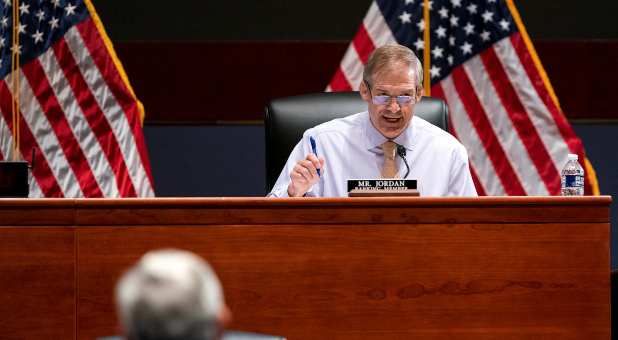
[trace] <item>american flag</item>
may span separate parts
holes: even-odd
[[[0,161],[14,159],[17,153],[30,162],[30,154],[34,149],[36,162],[30,183],[30,197],[141,197],[154,195],[152,177],[142,129],[143,107],[136,97],[90,0],[1,0],[0,7],[0,144]],[[17,139],[19,143],[17,150],[12,146]],[[14,134],[14,126],[20,129]]]
[[[566,162],[568,153],[577,153],[586,173],[585,194],[598,194],[598,186],[593,168],[586,158],[583,146],[566,119],[512,0],[374,0],[332,80],[326,91],[357,90],[361,81],[363,65],[374,48],[390,43],[398,43],[409,47],[423,60],[424,51],[429,51],[428,77],[431,81],[431,95],[445,100],[449,108],[450,131],[465,145],[469,153],[472,174],[478,193],[484,195],[560,195],[560,171]],[[424,6],[429,8],[429,22],[425,21]],[[429,39],[425,42],[425,29],[429,29]]]

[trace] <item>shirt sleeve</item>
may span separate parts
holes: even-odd
[[[288,192],[288,188],[290,181],[290,173],[298,161],[306,158],[308,154],[312,152],[306,131],[300,142],[295,146],[290,155],[275,184],[267,197],[289,197]],[[304,196],[307,197],[318,197],[319,195],[317,185],[313,185]]]
[[[463,145],[460,145],[454,152],[454,157],[451,169],[449,184],[449,196],[478,196],[472,178],[470,171],[467,151]]]

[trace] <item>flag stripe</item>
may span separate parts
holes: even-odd
[[[482,196],[486,196],[486,193],[481,184],[472,164],[469,158],[469,167],[472,179],[476,189],[478,195]],[[441,98],[445,100],[445,95],[441,85],[434,85],[432,88],[432,94],[434,97]],[[453,124],[451,115],[447,117],[448,121],[449,131],[455,138],[459,139],[457,132]]]
[[[484,112],[489,113],[486,117],[492,128],[506,155],[508,160],[518,175],[527,194],[536,195],[547,195],[548,192],[544,185],[537,185],[542,182],[540,177],[536,171],[530,171],[530,169],[534,169],[534,165],[521,141],[515,131],[514,123],[509,119],[509,115],[499,98],[497,91],[488,74],[488,71],[478,55],[469,60],[463,65],[475,91],[471,95],[477,97],[483,108]]]
[[[51,168],[46,155],[41,151],[43,150],[35,138],[29,126],[20,111],[20,138],[21,136],[20,150],[22,154],[30,154],[32,149],[35,149],[36,166],[33,169],[33,175],[44,193],[46,197],[55,197],[60,198],[64,197],[63,191],[60,186]],[[12,95],[5,81],[0,81],[0,110],[9,131],[12,130],[11,104],[12,100]]]
[[[470,96],[477,98],[484,111],[491,114],[485,115],[496,137],[503,149],[507,159],[520,179],[521,184],[527,194],[547,195],[547,191],[544,185],[537,185],[542,182],[537,172],[528,170],[535,168],[526,150],[517,136],[513,131],[515,130],[511,121],[501,102],[497,100],[498,96],[489,77],[480,57],[477,55],[466,62],[463,66],[472,85],[473,92],[469,93]]]
[[[113,61],[105,51],[106,48],[103,41],[98,34],[97,29],[90,18],[77,25],[66,33],[65,38],[69,43],[75,39],[75,30],[77,29],[81,38],[81,48],[86,47],[91,58],[99,71],[106,79],[106,84],[108,88],[114,96],[116,101],[123,109],[127,120],[131,120],[131,115],[135,114],[137,107],[134,98],[131,97],[120,75],[114,67],[109,67],[113,65]],[[76,51],[72,49],[74,55]]]
[[[334,76],[330,84],[330,90],[335,91],[350,91],[353,89],[352,88],[344,74],[342,70],[341,65],[336,71]]]
[[[12,132],[9,128],[5,121],[0,113],[0,161],[6,160],[10,160],[12,156],[13,145],[12,144]]]
[[[472,179],[472,180],[476,188],[477,192],[478,195],[483,196],[487,196],[486,192],[484,190],[473,166],[472,167],[471,163],[469,167]]]
[[[585,162],[586,159],[583,145],[577,136],[559,107],[557,106],[557,102],[552,98],[552,94],[546,85],[540,70],[536,67],[533,58],[524,41],[521,34],[514,34],[511,38],[511,44],[517,55],[537,95],[545,105],[546,109],[542,112],[548,111],[553,120],[549,126],[558,130],[561,137],[561,143],[556,143],[559,147],[564,142],[568,147],[568,152],[557,152],[552,154],[557,156],[555,162],[557,168],[561,169],[566,162],[566,153],[573,153],[578,154],[580,161]],[[596,177],[593,170],[585,172],[585,194],[593,194],[592,182],[596,182]]]
[[[65,39],[89,87],[111,126],[115,137],[120,143],[120,149],[130,172],[130,178],[135,188],[140,188],[138,196],[153,196],[150,174],[150,170],[146,154],[143,134],[141,130],[136,102],[125,92],[126,88],[115,68],[106,66],[112,65],[112,61],[109,56],[104,53],[99,49],[104,48],[102,40],[96,34],[93,24],[89,20],[68,31]],[[88,49],[82,49],[85,44]],[[121,182],[121,187],[126,184]]]
[[[91,17],[91,22],[95,27],[97,31],[97,36],[102,40],[105,47],[105,51],[112,60],[114,69],[117,71],[123,81],[122,83],[128,91],[128,93],[134,100],[138,107],[139,118],[140,122],[140,127],[144,120],[145,116],[144,108],[141,102],[137,99],[133,89],[130,83],[127,75],[114,49],[111,41],[107,34],[99,16],[98,15],[91,0],[83,0]]]
[[[65,49],[60,53],[56,53],[59,45],[65,42],[61,38],[54,46],[38,58],[41,65],[50,82],[50,85],[55,95],[61,110],[65,113],[65,117],[75,138],[84,154],[89,167],[92,170],[96,184],[100,189],[103,197],[118,197],[119,193],[115,184],[115,179],[108,162],[105,157],[101,157],[104,153],[95,136],[90,128],[89,122],[80,108],[77,101],[83,99],[84,93],[71,92],[74,88],[70,87],[67,76],[81,75],[79,72],[73,72],[78,68],[65,65],[59,65],[60,61],[55,58],[63,58],[70,57],[69,51]],[[86,192],[86,197],[90,197]]]
[[[363,21],[363,25],[364,25],[368,35],[371,39],[373,46],[380,47],[386,44],[393,43],[397,42],[383,16],[378,4],[374,1],[370,6],[369,10]]]
[[[544,86],[549,93],[553,103],[562,111],[558,99],[538,56],[519,13],[513,1],[514,0],[505,0],[506,4],[518,30],[518,34],[522,39],[526,47],[526,50],[529,54],[535,67],[541,78]]]
[[[85,129],[90,142],[82,148],[91,151],[95,157],[91,161],[91,166],[99,176],[107,176],[109,180],[104,181],[107,185],[104,191],[108,197],[118,197],[119,192],[131,197],[136,196],[135,188],[128,177],[129,173],[117,141],[113,136],[112,129],[104,114],[90,90],[81,72],[73,72],[69,70],[77,70],[78,66],[69,49],[65,39],[60,39],[53,47],[54,53],[66,79],[66,84],[62,84],[62,87],[73,89],[74,96],[70,96],[72,106],[74,106],[76,111],[81,111],[77,116],[81,119],[85,118],[89,125]],[[75,107],[77,103],[79,108]]]
[[[34,95],[41,105],[42,112],[49,122],[53,132],[57,137],[61,147],[65,155],[71,155],[71,161],[68,163],[76,176],[79,185],[83,193],[87,197],[103,197],[102,193],[96,181],[84,154],[71,129],[64,113],[59,104],[46,75],[38,59],[35,59],[26,65],[22,66],[22,71],[29,83]]]
[[[364,25],[361,25],[352,43],[359,57],[363,64],[365,64],[371,52],[375,49],[373,43],[368,35]]]
[[[33,180],[33,176],[34,176],[31,171],[29,177],[29,193],[28,197],[32,198],[36,198],[43,197],[45,196],[38,183],[36,180]]]
[[[466,73],[462,67],[457,67],[452,72],[452,78],[455,88],[460,95],[460,99],[472,123],[478,134],[483,145],[486,149],[489,157],[508,195],[525,195],[525,191],[521,185],[521,182],[506,155],[502,146],[498,140],[488,119],[487,114],[480,103],[478,98],[473,95],[474,89]]]
[[[449,108],[452,130],[459,131],[458,137],[463,144],[468,146],[467,148],[471,165],[479,176],[478,179],[485,192],[498,196],[505,195],[505,190],[493,164],[490,160],[486,150],[480,142],[480,138],[475,128],[472,124],[461,100],[459,93],[457,92],[451,75],[432,88],[432,93],[443,96],[447,103]]]
[[[367,14],[354,39],[350,44],[331,82],[327,88],[327,91],[343,91],[358,90],[362,79],[363,66],[374,49],[385,44],[397,42],[387,25],[377,4],[373,1]]]
[[[519,137],[521,143],[514,141],[518,145],[525,147],[529,156],[537,170],[536,172],[524,168],[523,171],[532,174],[540,174],[540,179],[532,179],[524,181],[523,185],[533,186],[532,190],[526,190],[530,193],[538,195],[547,195],[548,193],[556,195],[560,192],[560,176],[547,149],[518,96],[500,61],[494,49],[490,48],[480,55],[488,75],[504,109],[504,117],[509,117],[513,127],[517,134],[509,133],[515,138]],[[534,188],[541,189],[540,182],[545,183],[546,190],[542,192],[535,191]],[[522,165],[529,166],[526,164],[522,161]],[[510,120],[502,119],[504,121]]]
[[[569,152],[568,146],[565,141],[554,120],[548,108],[540,97],[520,60],[510,40],[503,40],[494,47],[496,54],[503,62],[503,67],[509,80],[519,85],[515,89],[518,97],[531,117],[531,121],[538,132],[549,153],[553,163],[557,169],[561,169],[566,161],[566,156]]]
[[[136,99],[131,96],[117,69],[109,65],[114,65],[110,55],[104,52],[106,48],[91,19],[76,25],[83,46],[86,46],[89,53],[89,59],[95,64],[101,79],[106,79],[105,83],[113,95],[116,105],[120,105],[125,115],[124,121],[130,128],[129,135],[125,138],[116,138],[125,143],[120,145],[131,173],[131,178],[135,187],[141,189],[140,196],[152,196],[153,192],[151,172],[139,116],[139,112]],[[74,57],[78,55],[75,46],[71,46],[71,38],[66,38]],[[75,29],[71,29],[66,35],[79,36],[72,33]],[[92,91],[94,84],[88,83]],[[114,127],[115,134],[120,132]],[[84,61],[83,59],[76,57],[77,60]],[[99,104],[105,110],[106,106]]]
[[[517,52],[520,59],[525,66],[527,74],[531,79],[539,95],[546,104],[560,132],[569,148],[570,153],[574,153],[578,154],[580,160],[583,160],[585,166],[590,168],[585,174],[585,194],[598,194],[598,184],[595,172],[585,155],[583,145],[572,129],[558,104],[558,101],[545,72],[524,28],[518,13],[512,2],[508,2],[509,7],[521,29],[521,33],[515,34],[511,37],[512,44]],[[558,168],[561,168],[566,161],[564,158]]]
[[[76,198],[84,197],[82,189],[76,175],[73,170],[70,164],[70,160],[65,154],[60,142],[43,110],[23,72],[20,72],[20,100],[20,108],[22,113],[28,113],[23,116],[40,146],[42,153],[46,158],[55,177],[65,197]]]
[[[544,83],[538,71],[535,67],[530,54],[526,48],[525,44],[519,34],[514,34],[511,38],[512,45],[520,60],[532,84],[553,118],[556,125],[562,136],[568,145],[570,150],[575,153],[580,153],[582,149],[582,145],[563,114],[553,101],[549,92],[544,85]]]
[[[350,45],[344,57],[344,59],[341,65],[342,70],[348,82],[354,90],[358,90],[360,83],[362,79],[363,65],[353,45]]]

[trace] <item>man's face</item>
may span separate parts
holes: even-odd
[[[393,139],[401,134],[408,125],[413,115],[414,104],[419,100],[422,94],[422,90],[417,91],[416,81],[413,69],[404,64],[399,64],[380,71],[373,75],[372,83],[368,84],[363,82],[360,88],[361,96],[368,104],[368,108],[370,119],[374,127],[385,137],[389,139]],[[384,104],[376,104],[373,100],[374,96],[393,96]],[[412,100],[406,104],[399,104],[396,96],[411,96]]]

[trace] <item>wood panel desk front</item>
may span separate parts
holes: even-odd
[[[611,197],[405,198],[305,199],[228,198],[178,199],[82,200],[78,199],[0,200],[0,339],[89,339],[118,333],[112,292],[117,278],[146,251],[164,247],[188,249],[208,258],[221,278],[228,303],[234,315],[233,328],[286,336],[290,339],[610,339],[609,208]]]

